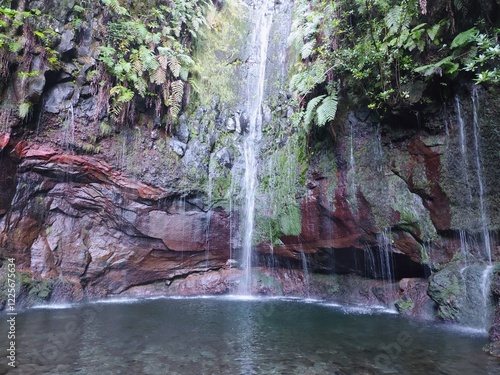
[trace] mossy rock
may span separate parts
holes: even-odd
[[[459,321],[460,315],[460,302],[463,292],[463,287],[461,280],[460,270],[458,264],[456,264],[446,267],[442,270],[432,275],[429,280],[429,284],[428,295],[438,304],[438,316],[444,320],[449,321]]]

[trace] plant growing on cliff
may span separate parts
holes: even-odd
[[[100,49],[99,60],[103,63],[113,80],[109,93],[111,115],[115,122],[123,123],[128,114],[132,112],[135,96],[145,99],[147,105],[154,106],[156,117],[162,116],[167,132],[170,133],[171,126],[182,108],[183,102],[188,100],[188,78],[194,66],[191,56],[191,44],[206,23],[204,14],[208,4],[201,0],[180,1],[180,0],[160,1],[143,15],[136,14],[132,15],[116,0],[103,0],[104,4],[109,6],[112,21],[107,24],[107,44]]]
[[[399,299],[395,302],[396,309],[397,307],[398,312],[403,313],[408,313],[412,311],[415,306],[415,305],[412,299],[408,297],[403,298]]]
[[[321,24],[326,14],[310,7],[308,2],[302,0],[297,2],[295,12],[295,18],[292,25],[292,31],[289,38],[289,43],[299,52],[300,60],[295,66],[296,72],[291,78],[290,87],[291,91],[295,93],[300,111],[294,120],[297,124],[301,124],[308,133],[314,123],[321,128],[334,120],[337,109],[337,94],[335,86],[331,78],[331,67],[328,67],[327,62],[317,54],[318,38]],[[327,5],[324,10],[331,7]]]
[[[441,88],[460,74],[467,76],[468,72],[473,72],[475,83],[498,83],[500,74],[497,68],[500,56],[500,48],[498,44],[498,29],[493,28],[484,20],[478,20],[475,27],[461,32],[456,31],[455,13],[466,14],[472,3],[456,2],[447,5],[439,4],[428,7],[426,2],[414,0],[345,0],[333,3],[325,0],[298,0],[296,4],[295,19],[290,41],[300,57],[300,64],[291,80],[299,98],[299,107],[306,112],[299,120],[314,119],[314,110],[321,100],[335,94],[333,85],[339,90],[356,96],[382,116],[390,111],[407,111],[417,104],[425,101],[425,82]],[[321,124],[317,117],[315,123]]]

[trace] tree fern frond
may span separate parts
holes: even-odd
[[[169,108],[170,113],[172,117],[172,118],[176,118],[180,112],[181,108],[180,103],[176,102],[172,102]]]
[[[181,80],[186,81],[188,80],[188,77],[190,72],[188,68],[182,67],[180,71],[180,75],[179,76]]]
[[[119,2],[119,0],[102,0],[104,4],[110,8],[113,12],[119,15],[124,15],[128,14],[128,13],[127,9],[121,6]]]
[[[391,36],[396,34],[403,30],[408,28],[410,24],[411,18],[406,14],[405,9],[401,6],[395,6],[390,9],[387,13],[385,17],[385,22],[388,29],[388,35]]]
[[[301,49],[301,58],[305,60],[311,56],[314,49],[316,45],[316,39],[314,39],[304,44]]]
[[[157,61],[153,51],[144,46],[141,46],[139,50],[139,55],[142,62],[143,67],[143,71],[153,72],[157,69],[159,65],[158,61]]]
[[[171,83],[172,92],[172,96],[176,102],[181,102],[184,90],[184,82],[181,80],[177,80]]]
[[[141,76],[139,76],[136,82],[134,87],[139,95],[142,97],[144,97],[146,93],[148,84],[147,85],[147,81]]]
[[[181,65],[178,59],[174,56],[172,56],[168,61],[168,65],[171,72],[174,77],[177,78],[179,77],[181,68]]]
[[[316,108],[320,102],[324,99],[326,95],[322,95],[315,97],[308,102],[305,113],[304,120],[304,124],[307,130],[309,128],[315,117],[316,112]]]
[[[326,97],[322,100],[321,105],[318,106],[316,110],[317,116],[317,125],[321,127],[327,123],[334,120],[336,114],[338,101],[335,96],[330,95]]]
[[[160,66],[161,67],[165,70],[167,70],[168,66],[168,58],[167,56],[163,54],[159,54],[157,57],[158,62]]]
[[[167,74],[166,70],[161,66],[160,65],[156,71],[155,71],[151,77],[151,81],[156,84],[159,85],[160,85],[166,82]]]

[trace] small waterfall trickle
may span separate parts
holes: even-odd
[[[382,232],[377,234],[377,242],[379,254],[380,268],[380,277],[385,280],[392,282],[394,277],[392,257],[392,252],[390,252],[391,239],[390,230],[385,228]]]
[[[491,279],[494,266],[475,263],[476,264],[466,265],[460,269],[460,274],[462,286],[462,296],[463,300],[461,310],[462,311],[461,324],[471,328],[480,330],[487,331],[490,324],[491,316]]]
[[[352,204],[355,204],[356,198],[356,167],[354,153],[354,144],[353,146],[354,140],[353,130],[354,126],[351,122],[350,131],[350,144],[349,167],[349,172],[348,174],[350,178],[350,189],[349,196],[350,194],[352,200]]]
[[[472,202],[472,192],[470,184],[468,163],[467,148],[466,140],[465,125],[464,120],[462,116],[462,111],[460,101],[458,96],[455,96],[455,107],[457,114],[457,121],[459,129],[460,152],[461,160],[460,164],[461,168],[462,176],[461,176],[464,181],[467,190],[468,202]]]
[[[384,154],[382,144],[382,135],[380,127],[380,125],[377,125],[376,132],[376,139],[377,139],[375,147],[375,157],[377,161],[377,171],[379,172],[383,172],[384,168]]]
[[[272,21],[272,10],[274,1],[264,0],[262,6],[255,9],[256,15],[256,20],[251,43],[251,56],[248,69],[246,101],[246,111],[249,116],[249,124],[244,141],[243,151],[245,163],[243,186],[245,195],[244,200],[244,215],[243,240],[242,244],[243,256],[242,264],[244,273],[240,286],[240,294],[251,294],[252,241],[254,229],[255,203],[257,187],[257,156],[259,152],[259,142],[261,138],[262,118],[262,103],[264,98],[267,56],[270,32]]]
[[[459,98],[455,95],[455,106],[459,135],[460,156],[459,165],[461,173],[460,177],[466,190],[465,201],[468,205],[473,205],[479,212],[478,218],[480,230],[480,236],[484,253],[484,257],[490,264],[492,260],[492,255],[490,233],[488,229],[489,220],[488,219],[487,206],[485,200],[485,185],[482,167],[480,143],[479,106],[478,90],[474,89],[471,96],[472,108],[472,126],[469,143],[465,123]],[[469,234],[466,230],[462,229],[459,233],[461,246],[462,258],[468,263],[473,248]]]
[[[364,248],[364,264],[365,274],[369,277],[375,277],[377,273],[376,272],[376,266],[375,257],[373,251],[373,249],[367,245]]]
[[[461,253],[462,258],[466,266],[469,260],[469,256],[471,251],[469,241],[465,230],[459,230],[460,245]]]
[[[127,162],[127,136],[123,134],[122,138],[120,155],[119,156],[119,165],[121,170],[124,171],[125,171],[127,165],[126,160]]]
[[[210,228],[212,215],[213,195],[213,188],[214,168],[214,164],[217,162],[211,157],[208,163],[208,197],[206,219],[205,244],[205,270],[209,270],[210,254]]]
[[[484,193],[485,193],[482,169],[481,157],[479,139],[479,123],[478,116],[479,106],[477,90],[473,90],[472,96],[473,116],[473,121],[474,143],[476,159],[476,166],[477,180],[479,188],[479,206],[481,218],[481,223],[483,239],[483,243],[487,258],[490,264],[492,260],[490,234],[488,228],[488,220],[487,209],[484,200]]]
[[[301,249],[300,254],[303,272],[306,291],[306,297],[310,297],[310,277],[308,267],[307,258],[303,249]]]
[[[63,145],[66,151],[73,151],[75,144],[75,122],[73,105],[71,102],[68,107],[67,114],[67,118],[64,125]]]

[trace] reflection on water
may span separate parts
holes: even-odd
[[[448,374],[500,374],[500,361],[482,352],[481,348],[488,341],[485,336],[451,330],[441,325],[406,320],[398,316],[374,311],[367,315],[367,310],[346,314],[342,308],[297,300],[208,298],[168,299],[129,301],[125,303],[98,303],[63,309],[35,309],[18,314],[17,326],[18,368],[8,372],[8,374],[189,374],[344,374]]]

